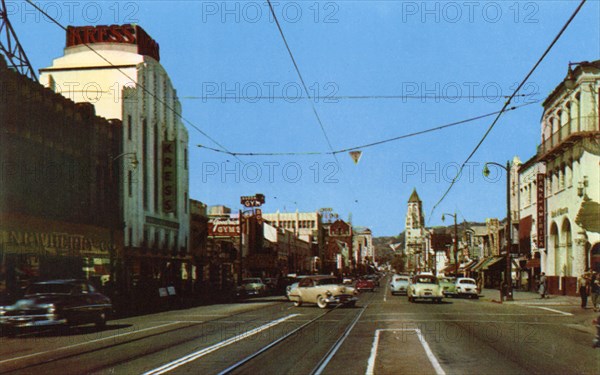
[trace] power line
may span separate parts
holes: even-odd
[[[517,94],[544,59],[559,39],[586,2],[586,0],[582,0],[578,6],[570,17],[541,56],[513,93],[508,99],[481,139],[463,163],[459,169],[456,176],[454,177],[446,191],[440,199],[433,207],[430,216],[432,216],[435,210],[448,194],[461,174],[465,166],[483,143],[502,115],[512,100]]]
[[[216,140],[186,118],[182,114],[178,112],[148,89],[146,87],[135,80],[125,72],[111,62],[87,43],[83,42],[82,44],[86,46],[90,50],[132,82],[136,82],[136,85],[140,87],[146,93],[154,98],[183,121],[196,130],[205,137],[222,149],[226,150],[228,149]],[[67,31],[67,28],[30,0],[25,0],[42,14],[65,31]]]
[[[283,41],[297,73],[308,98],[311,98],[310,94],[299,68],[284,34],[278,19],[275,13],[272,5],[270,0],[267,0],[269,7],[271,13],[276,24]],[[329,138],[319,115],[313,103],[311,103],[313,112],[318,122],[331,152],[339,168],[341,169],[341,167],[335,153],[333,153],[333,147]]]
[[[312,97],[308,96],[233,96],[185,96],[180,99],[189,100],[217,100],[228,101],[235,100],[237,101],[242,100],[252,102],[252,101],[273,100],[281,100],[294,101],[303,99],[316,100],[320,100],[324,102],[336,100],[362,100],[399,99],[403,100],[412,99],[431,100],[442,101],[440,100],[448,101],[464,99],[492,99],[509,98],[509,95],[498,96],[484,95],[456,96],[452,96],[448,95],[444,96],[434,95],[410,96],[398,95],[359,95],[337,96],[316,96]],[[520,94],[515,96],[524,97],[531,97],[537,95],[536,92],[531,94]]]
[[[498,114],[502,112],[506,112],[514,110],[533,104],[540,102],[536,101],[534,102],[528,103],[494,112],[442,125],[402,135],[395,137],[357,146],[326,152],[313,151],[299,152],[232,152],[225,150],[213,148],[202,145],[197,146],[203,148],[216,152],[227,154],[234,156],[274,156],[327,155],[335,155],[341,153],[368,148],[403,139],[460,125],[468,123]]]

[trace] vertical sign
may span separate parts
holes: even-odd
[[[162,193],[163,213],[171,213],[176,212],[177,198],[177,187],[176,183],[177,179],[176,158],[176,149],[174,141],[162,141]]]
[[[546,222],[545,192],[545,181],[546,175],[542,173],[538,173],[537,176],[536,186],[537,190],[536,192],[537,214],[537,245],[538,249],[546,249],[545,242],[546,234],[545,230]]]

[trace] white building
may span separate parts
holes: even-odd
[[[352,241],[354,254],[354,259],[360,260],[361,263],[369,262],[369,264],[376,262],[374,251],[374,248],[372,240],[372,233],[370,229],[365,227],[353,227],[353,237]]]
[[[569,68],[568,75],[543,102],[544,111],[541,123],[541,143],[537,155],[539,161],[546,164],[546,240],[543,249],[547,257],[542,257],[541,269],[549,276],[550,292],[560,292],[575,293],[575,279],[588,268],[594,268],[600,272],[600,150],[599,146],[600,134],[600,122],[598,114],[600,110],[600,61],[578,63],[573,71]]]
[[[181,120],[181,106],[171,80],[160,61],[158,44],[148,36],[141,27],[132,25],[88,27],[69,27],[67,31],[67,46],[62,57],[55,59],[50,67],[40,70],[40,82],[76,102],[89,102],[95,105],[97,115],[109,118],[119,118],[123,123],[123,146],[121,155],[109,155],[117,166],[121,164],[125,257],[143,257],[149,253],[167,258],[185,257],[188,253],[189,229],[188,188],[189,184],[187,155],[188,133]],[[155,265],[148,272],[157,273]],[[134,268],[134,274],[144,272]],[[132,160],[137,167],[132,167]]]
[[[428,232],[425,227],[425,217],[422,207],[422,203],[416,190],[414,188],[408,201],[407,213],[405,220],[405,245],[404,252],[407,257],[408,263],[408,269],[417,271],[424,270],[429,268],[430,237]]]

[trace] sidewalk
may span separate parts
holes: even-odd
[[[526,304],[565,306],[580,306],[581,302],[580,297],[576,296],[552,295],[548,295],[547,298],[542,299],[538,293],[534,292],[515,290],[513,290],[513,301],[503,301],[503,303],[528,305]],[[496,289],[483,289],[482,293],[483,297],[482,299],[492,302],[500,302],[500,291]],[[591,307],[591,299],[588,299],[588,307]]]

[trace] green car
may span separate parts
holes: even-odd
[[[443,277],[439,279],[439,283],[443,293],[445,297],[454,296],[456,296],[456,278],[452,277]]]

